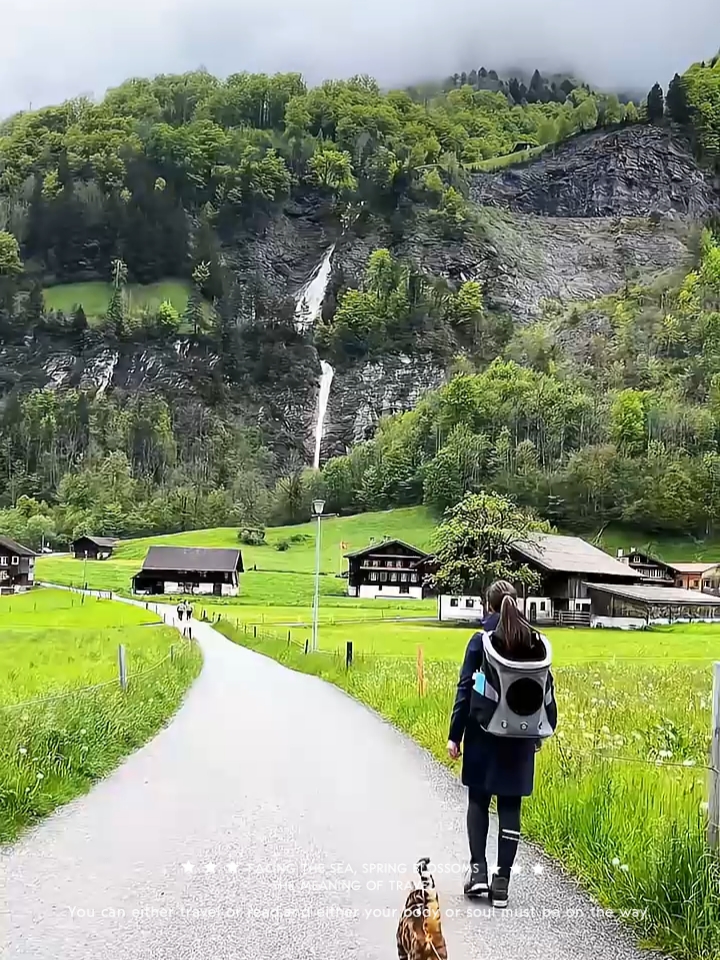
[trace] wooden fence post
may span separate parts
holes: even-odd
[[[287,645],[290,646],[291,640],[291,632],[292,631],[288,630],[287,635]]]
[[[346,669],[348,669],[352,666],[353,658],[353,641],[346,641]]]
[[[309,653],[308,652],[309,644],[309,639],[307,638],[306,637],[304,649],[305,654]]]
[[[710,767],[710,785],[708,811],[708,838],[710,847],[715,850],[720,850],[720,662],[715,662],[713,669],[712,728],[711,732]]]
[[[125,646],[121,643],[118,647],[118,659],[119,679],[121,690],[127,690],[127,678],[126,655]]]
[[[426,687],[425,681],[424,662],[424,652],[422,646],[418,646],[417,653],[417,671],[418,693],[420,697],[424,696]]]
[[[256,638],[257,638],[257,625],[254,625],[253,628],[253,637]]]

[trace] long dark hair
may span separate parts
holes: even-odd
[[[499,580],[492,584],[488,591],[488,606],[494,611],[500,613],[500,624],[505,646],[510,654],[531,649],[533,642],[533,636],[532,629],[526,619],[521,613],[517,605],[517,593],[512,584],[507,581]]]

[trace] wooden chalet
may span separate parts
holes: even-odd
[[[345,555],[348,562],[348,596],[374,599],[405,598],[423,599],[424,594],[422,564],[429,556],[426,552],[399,539],[393,539],[371,544],[365,548]]]
[[[137,594],[169,594],[173,595],[192,594],[209,594],[219,596],[236,596],[239,591],[239,574],[244,572],[241,550],[235,549],[158,546],[151,546],[147,554],[141,569],[133,578],[133,592]]]
[[[31,588],[34,584],[34,568],[36,553],[7,536],[0,536],[0,592],[4,593],[17,592],[22,592]]]
[[[113,538],[84,535],[79,537],[71,543],[73,554],[75,559],[88,560],[99,560],[108,559],[112,554],[118,540]]]
[[[676,567],[649,554],[631,547],[626,553],[623,549],[618,549],[617,558],[619,562],[626,565],[639,574],[643,581],[659,584],[665,586],[675,586],[678,576]]]

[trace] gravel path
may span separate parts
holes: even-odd
[[[0,957],[15,960],[231,960],[272,957],[276,960],[382,960],[396,957],[395,929],[417,858],[431,856],[442,904],[450,960],[636,960],[647,955],[634,948],[625,933],[530,848],[522,848],[508,911],[493,911],[486,903],[468,904],[460,895],[466,855],[464,791],[455,779],[415,744],[334,687],[230,643],[206,624],[194,623],[193,630],[205,653],[205,667],[172,723],[89,794],[65,807],[0,855]]]

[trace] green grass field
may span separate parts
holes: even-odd
[[[557,734],[541,750],[534,796],[524,805],[523,832],[571,871],[602,904],[617,911],[636,911],[632,921],[640,938],[684,960],[720,960],[720,862],[708,852],[705,840],[706,771],[710,728],[711,660],[719,656],[720,630],[696,625],[635,634],[618,631],[551,630],[557,661],[556,675],[560,720]],[[325,652],[305,655],[300,647],[263,629],[256,637],[226,620],[219,627],[228,637],[296,669],[322,677],[372,707],[454,769],[445,752],[448,722],[458,676],[458,655],[467,636],[457,638],[454,659],[428,659],[426,669],[427,693],[419,696],[415,660],[368,653],[396,645],[387,641],[385,631],[401,625],[367,625],[384,636],[359,649],[351,670],[345,669],[343,656]],[[404,624],[401,629],[411,635],[416,627]],[[321,638],[327,638],[329,628],[321,629]]]
[[[49,287],[43,291],[47,309],[60,310],[69,315],[81,303],[89,321],[103,318],[112,295],[112,284],[99,281],[92,281],[82,283],[61,284]],[[190,285],[185,281],[174,279],[167,279],[157,283],[145,285],[132,284],[125,287],[127,308],[130,313],[137,312],[145,307],[157,307],[165,300],[169,300],[181,315],[186,309]]]
[[[0,841],[12,840],[23,828],[84,791],[151,736],[176,709],[186,688],[201,668],[198,649],[184,645],[174,630],[163,625],[157,616],[125,604],[77,596],[67,592],[38,589],[29,593],[0,599],[3,630],[0,639]],[[118,644],[126,646],[129,685],[126,692],[118,687]],[[177,655],[172,662],[167,658],[172,644]],[[93,690],[82,689],[99,684],[105,685]]]

